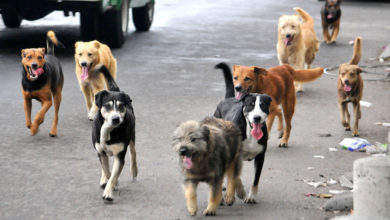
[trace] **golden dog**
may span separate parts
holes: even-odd
[[[359,103],[362,98],[363,92],[363,82],[362,78],[360,74],[362,71],[357,64],[359,63],[361,55],[361,38],[356,36],[354,47],[353,55],[349,63],[344,63],[339,66],[339,75],[337,84],[338,94],[338,102],[340,114],[341,122],[344,127],[346,131],[350,131],[350,116],[347,105],[350,101],[353,104],[355,120],[352,135],[355,136],[359,136],[358,129],[358,124],[360,117],[361,119],[360,103]]]
[[[301,82],[307,82],[312,81],[320,77],[323,73],[323,68],[317,68],[305,70],[294,70],[290,65],[287,64],[278,66],[267,69],[259,67],[238,66],[238,65],[233,66],[233,82],[239,97],[241,93],[245,93],[250,92],[271,95],[272,101],[269,108],[269,114],[266,122],[268,130],[270,133],[275,116],[278,116],[278,127],[277,129],[282,137],[279,147],[288,147],[288,141],[291,129],[291,121],[295,110],[296,96],[294,89],[294,81]],[[283,132],[283,123],[281,110],[279,109],[279,105],[282,106],[286,126]]]
[[[103,75],[101,74],[92,75],[93,71],[98,64],[102,64],[106,66],[111,74],[114,81],[116,78],[117,63],[111,52],[110,48],[106,45],[99,42],[95,40],[96,41],[84,42],[79,42],[81,41],[75,43],[75,52],[76,74],[81,90],[84,95],[87,107],[88,115],[89,120],[93,120],[98,110],[97,106],[95,104],[95,95],[99,92],[105,89],[105,85],[108,89],[109,88],[105,79]]]
[[[315,57],[316,52],[319,50],[320,44],[318,39],[314,31],[314,22],[311,16],[301,8],[294,8],[300,15],[284,15],[279,18],[278,27],[278,38],[277,49],[278,57],[280,65],[285,64],[290,64],[293,68],[298,69],[310,69]],[[303,83],[295,83],[296,91],[300,92],[303,91]],[[303,19],[304,23],[301,23],[299,17]]]

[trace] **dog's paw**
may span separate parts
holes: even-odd
[[[106,201],[111,202],[113,201],[113,197],[112,192],[110,193],[106,193],[106,189],[105,192],[103,194],[102,199]]]
[[[279,146],[279,148],[287,148],[288,146],[288,144],[286,143],[280,143]]]
[[[191,216],[195,216],[197,212],[197,210],[188,210],[189,215]]]
[[[105,203],[112,203],[113,202],[113,198],[111,197],[107,197],[103,196],[102,199],[103,199]]]
[[[32,124],[30,130],[30,135],[32,136],[36,135],[37,131],[38,133],[39,127],[39,126],[35,124]]]
[[[345,131],[351,131],[350,127],[345,127]]]
[[[106,189],[105,188],[107,184],[107,182],[106,182],[102,184],[100,184],[100,188],[102,189]]]
[[[92,121],[93,121],[97,113],[95,110],[94,112],[91,108],[91,110],[88,114],[88,119]]]
[[[234,195],[232,196],[230,196],[226,195],[225,198],[225,203],[229,206],[233,205],[235,201],[235,199]]]
[[[253,204],[257,203],[256,199],[254,194],[250,194],[246,199],[245,197],[244,203],[249,204]]]
[[[29,130],[31,128],[32,124],[31,122],[26,122],[26,126]]]
[[[278,138],[281,139],[282,138],[284,133],[283,130],[283,129],[279,131],[278,132]]]
[[[58,136],[54,133],[55,134],[49,133],[49,136],[51,137],[55,137]]]
[[[205,209],[203,213],[205,216],[215,216],[216,215],[216,211],[214,210]]]
[[[360,136],[359,133],[355,132],[357,133],[354,132],[352,133],[353,137],[359,137]]]
[[[224,199],[225,198],[221,197],[220,204],[218,205],[223,206],[224,206]]]

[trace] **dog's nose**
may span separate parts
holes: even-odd
[[[291,34],[287,33],[289,34],[286,34],[286,38],[291,38]]]
[[[181,156],[185,156],[187,154],[188,148],[185,146],[181,146],[183,147],[180,147],[179,151]]]
[[[349,80],[344,80],[344,84],[348,84],[347,85],[349,84]]]
[[[243,88],[239,85],[235,87],[235,90],[238,92],[240,92],[242,89]]]
[[[116,116],[111,119],[113,125],[118,125],[120,123],[120,119],[119,116]]]
[[[34,63],[31,64],[31,66],[33,69],[37,69],[38,68],[38,64],[34,62]]]
[[[253,121],[257,123],[261,121],[261,117],[260,116],[255,116],[253,119],[255,120]]]
[[[83,61],[85,62],[81,62],[81,66],[84,67],[88,66],[87,65],[87,62]]]

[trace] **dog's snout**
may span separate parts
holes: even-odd
[[[33,69],[37,69],[38,68],[38,64],[34,62],[31,64],[31,66]]]
[[[291,34],[289,32],[287,35],[286,33],[286,38],[291,38]]]
[[[181,156],[185,156],[186,155],[188,151],[188,147],[184,146],[181,146],[183,147],[180,147],[179,151]]]
[[[349,84],[349,80],[344,80],[344,84],[348,84],[347,85]]]
[[[81,61],[81,65],[82,67],[86,67],[87,66],[87,62],[86,61],[83,61],[82,63]]]
[[[118,116],[116,116],[111,119],[113,125],[118,125],[120,122],[120,117]]]
[[[259,116],[255,116],[253,119],[255,123],[257,123],[261,121],[261,117]]]
[[[242,90],[242,86],[238,85],[235,87],[235,89],[238,93],[239,92]]]

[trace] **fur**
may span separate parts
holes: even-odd
[[[340,6],[341,2],[341,0],[326,0],[324,5],[321,10],[322,29],[323,31],[323,39],[325,43],[330,44],[335,43],[340,29],[341,10]],[[332,33],[330,34],[328,29],[332,29]]]
[[[278,57],[280,65],[285,64],[290,64],[293,68],[298,69],[310,69],[313,62],[315,58],[315,54],[318,52],[320,45],[319,41],[315,33],[314,28],[314,23],[313,19],[307,12],[300,8],[293,8],[298,12],[299,16],[297,15],[284,15],[279,18],[278,27],[278,38],[277,49]],[[302,82],[295,82],[296,91],[300,92],[303,91],[303,86]],[[304,19],[302,24],[300,18]]]
[[[47,36],[47,53],[45,54],[45,48],[35,48],[23,49],[21,52],[23,69],[22,70],[22,92],[24,99],[24,107],[26,122],[26,127],[30,129],[30,133],[33,137],[38,131],[39,126],[44,120],[45,114],[54,102],[54,117],[49,135],[54,138],[57,134],[58,114],[60,105],[62,98],[62,91],[64,80],[62,69],[59,61],[54,54],[54,45],[57,46],[64,47],[57,39],[53,31],[48,31]],[[41,102],[42,106],[40,110],[36,115],[33,121],[31,121],[31,117],[32,99],[35,99]]]
[[[359,126],[359,119],[361,118],[360,101],[363,95],[363,81],[361,75],[362,70],[358,65],[361,55],[361,37],[356,37],[354,44],[354,48],[352,57],[349,63],[344,63],[339,66],[339,75],[337,84],[338,96],[338,103],[340,114],[341,123],[346,131],[350,131],[350,115],[348,111],[348,104],[350,101],[353,105],[355,119],[354,117],[354,126],[352,134],[354,136],[359,136],[358,128]]]

